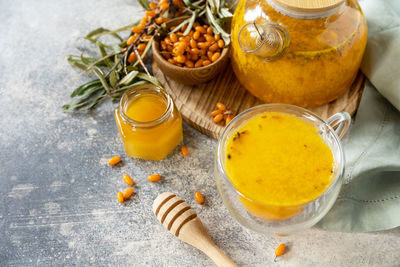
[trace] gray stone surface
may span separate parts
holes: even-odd
[[[183,158],[177,149],[163,162],[154,162],[130,159],[123,156],[124,165],[113,168],[106,165],[107,159],[112,155],[125,155],[114,121],[112,104],[103,105],[93,114],[64,114],[60,107],[68,101],[70,90],[89,78],[78,76],[78,72],[67,65],[64,55],[81,52],[87,43],[77,38],[98,26],[116,28],[136,20],[142,12],[138,6],[122,0],[108,1],[60,1],[40,0],[34,1],[0,0],[0,242],[0,266],[44,266],[65,265],[72,266],[95,265],[133,266],[212,266],[212,262],[201,253],[171,236],[156,220],[151,211],[152,200],[162,191],[176,192],[196,210],[216,243],[241,266],[394,266],[399,264],[400,229],[377,233],[354,234],[327,232],[314,228],[293,236],[283,238],[267,237],[242,228],[228,213],[216,191],[213,175],[213,159],[216,142],[185,125],[184,137],[191,154],[188,158]],[[134,199],[122,205],[116,201],[116,192],[127,188],[120,176],[129,173],[137,183]],[[288,253],[274,263],[273,258],[274,250],[281,241],[291,244]],[[166,178],[159,184],[147,183],[146,176],[151,173],[160,173]],[[204,192],[207,205],[201,206],[195,203],[193,196],[195,189]]]

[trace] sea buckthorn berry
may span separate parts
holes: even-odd
[[[182,46],[178,46],[173,49],[173,53],[176,55],[183,55],[184,53],[184,48]]]
[[[171,39],[167,37],[164,39],[164,40],[166,44],[170,45],[171,43]]]
[[[189,68],[193,68],[194,66],[194,65],[193,61],[187,60],[185,62],[185,66]]]
[[[183,24],[181,31],[183,32],[187,29],[188,25],[189,24],[185,24],[184,26]]]
[[[198,48],[202,49],[206,49],[208,47],[208,43],[206,42],[198,42],[197,44]]]
[[[199,204],[203,204],[204,202],[204,198],[202,194],[198,191],[196,191],[194,195],[194,197]]]
[[[203,62],[203,66],[207,66],[212,63],[211,62],[210,60],[204,60]]]
[[[195,22],[194,22],[193,26],[194,28],[200,25],[197,21]]]
[[[213,118],[213,122],[215,123],[218,123],[223,120],[223,114],[218,114]]]
[[[123,174],[123,179],[127,185],[128,184],[129,186],[133,186],[134,185],[134,181],[133,180],[130,176],[125,174],[124,176]]]
[[[161,175],[155,174],[148,176],[148,181],[152,182],[156,182],[161,180]]]
[[[207,30],[207,34],[211,34],[209,35],[213,34],[213,30],[211,26],[208,26]]]
[[[121,158],[119,156],[115,156],[115,157],[110,158],[108,162],[109,165],[113,166],[117,164],[121,161]]]
[[[156,24],[162,24],[164,22],[164,18],[163,17],[159,17],[155,19]]]
[[[229,124],[229,122],[235,117],[232,115],[227,115],[227,116],[225,120],[225,126]]]
[[[211,58],[211,61],[214,62],[219,59],[220,55],[220,54],[221,53],[217,52],[213,54]]]
[[[145,12],[145,16],[148,17],[152,18],[155,17],[156,14],[154,10],[148,10]]]
[[[227,109],[225,105],[223,103],[219,102],[218,103],[217,101],[216,106],[219,110],[224,111]]]
[[[155,2],[151,2],[149,5],[151,9],[152,7],[152,9],[156,8],[157,4]]]
[[[171,55],[167,53],[162,53],[162,56],[165,57],[163,58],[167,60],[171,58]]]
[[[196,26],[195,29],[197,32],[204,34],[206,33],[206,29],[205,28],[200,26]]]
[[[140,44],[139,44],[137,48],[139,52],[140,51],[141,52],[145,50],[146,46],[146,44],[142,43]]]
[[[188,156],[189,155],[188,148],[184,145],[182,145],[181,148],[181,152],[184,157]]]
[[[196,55],[200,54],[200,50],[197,48],[192,48],[190,51],[191,54],[196,54]]]
[[[186,59],[186,56],[182,55],[178,55],[176,58],[176,61],[179,63],[185,63]]]
[[[197,42],[193,39],[192,38],[189,42],[191,48],[197,48]]]
[[[196,31],[193,33],[193,38],[194,40],[198,40],[200,37],[200,32]]]
[[[130,30],[134,33],[139,33],[143,31],[145,27],[144,25],[139,25],[134,27]]]
[[[171,33],[169,37],[170,37],[171,42],[175,42],[174,43],[178,41],[178,38],[176,34],[175,33]]]
[[[219,41],[218,39],[218,44],[219,48],[223,48],[225,45],[224,41],[221,39]]]
[[[217,115],[222,113],[222,111],[218,109],[213,111],[209,114],[213,117],[215,117]]]
[[[125,200],[129,199],[132,195],[134,191],[134,189],[132,188],[127,188],[123,194],[123,196],[124,200]]]
[[[135,39],[134,35],[133,35],[129,37],[127,41],[127,44],[128,46],[132,44],[136,38]]]
[[[131,52],[129,55],[128,59],[128,63],[130,63],[130,64],[134,62],[135,60],[136,62],[137,56],[135,53],[136,52]]]
[[[199,58],[200,57],[196,54],[190,54],[190,60],[196,62]]]
[[[220,34],[215,34],[214,37],[215,41],[221,40],[220,39]]]
[[[215,41],[208,49],[210,50],[208,51],[214,52],[218,49],[219,49],[218,45]]]
[[[124,201],[123,193],[122,192],[118,192],[117,195],[117,199],[119,203],[123,203]]]
[[[285,252],[286,246],[284,243],[281,243],[277,248],[275,252],[275,259],[273,260],[276,260],[276,257],[282,256]]]
[[[204,66],[203,65],[203,59],[199,59],[195,64],[195,66],[196,68]]]
[[[163,11],[168,9],[169,8],[169,4],[168,3],[164,3],[160,5],[160,9]]]
[[[205,34],[204,36],[207,42],[211,43],[214,42],[214,37],[208,34]]]
[[[211,51],[207,51],[207,56],[209,60],[212,60],[213,52]]]

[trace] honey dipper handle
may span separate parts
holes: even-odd
[[[187,223],[181,228],[179,233],[178,238],[187,243],[197,248],[203,252],[208,256],[215,262],[217,266],[224,267],[238,267],[228,256],[226,256],[224,252],[218,248],[209,236],[201,222],[199,218],[197,217]]]

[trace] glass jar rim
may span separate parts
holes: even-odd
[[[119,107],[119,112],[122,119],[125,123],[130,125],[136,128],[152,128],[157,126],[161,124],[168,119],[170,115],[173,111],[173,106],[174,106],[172,98],[167,92],[166,90],[159,86],[152,84],[146,84],[148,83],[134,86],[126,91],[122,96],[120,100]],[[127,104],[131,101],[132,98],[136,97],[142,94],[150,94],[158,96],[165,99],[167,105],[162,115],[157,119],[145,122],[135,120],[129,117],[125,112]]]
[[[310,116],[323,124],[328,129],[329,133],[333,135],[333,139],[335,144],[339,150],[338,161],[338,170],[335,177],[328,187],[322,194],[315,198],[311,200],[304,202],[299,203],[296,207],[303,206],[313,202],[321,198],[325,195],[329,194],[336,186],[340,182],[340,178],[344,172],[344,153],[343,148],[341,144],[340,139],[333,128],[324,120],[314,113],[308,110],[298,106],[287,104],[276,103],[274,104],[264,104],[255,106],[246,110],[234,117],[230,123],[223,130],[221,135],[218,140],[217,148],[216,153],[216,167],[230,186],[241,196],[257,204],[265,206],[278,206],[273,204],[263,203],[255,200],[243,193],[236,187],[233,184],[229,178],[225,167],[223,161],[224,156],[222,152],[223,152],[226,141],[231,135],[228,135],[229,133],[234,127],[233,125],[242,118],[248,114],[253,111],[260,110],[264,110],[268,108],[283,107],[290,110],[302,112],[300,113]],[[295,207],[292,205],[279,205],[279,207]],[[281,111],[275,111],[277,112],[286,113]],[[290,114],[288,111],[286,114]],[[333,152],[331,148],[332,154]],[[260,113],[256,114],[259,115]]]

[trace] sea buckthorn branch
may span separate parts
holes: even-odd
[[[160,85],[159,81],[154,77],[146,66],[145,61],[155,36],[167,31],[166,23],[170,18],[189,17],[176,27],[176,31],[185,26],[184,36],[190,32],[196,20],[202,20],[211,26],[216,34],[220,34],[225,44],[229,44],[229,34],[224,31],[224,23],[233,17],[225,0],[158,0],[151,2],[147,0],[137,0],[145,10],[144,17],[139,21],[115,30],[109,30],[101,27],[92,31],[83,38],[97,45],[100,51],[101,57],[97,58],[86,57],[82,55],[67,55],[68,64],[82,69],[86,74],[94,74],[97,78],[78,87],[71,94],[72,102],[63,106],[63,111],[73,111],[85,107],[89,110],[94,108],[101,102],[107,99],[118,101],[125,91],[135,85],[142,84],[148,82]],[[108,35],[118,39],[118,44],[110,45],[102,43],[99,38]],[[125,40],[118,33],[131,29],[130,35]]]

